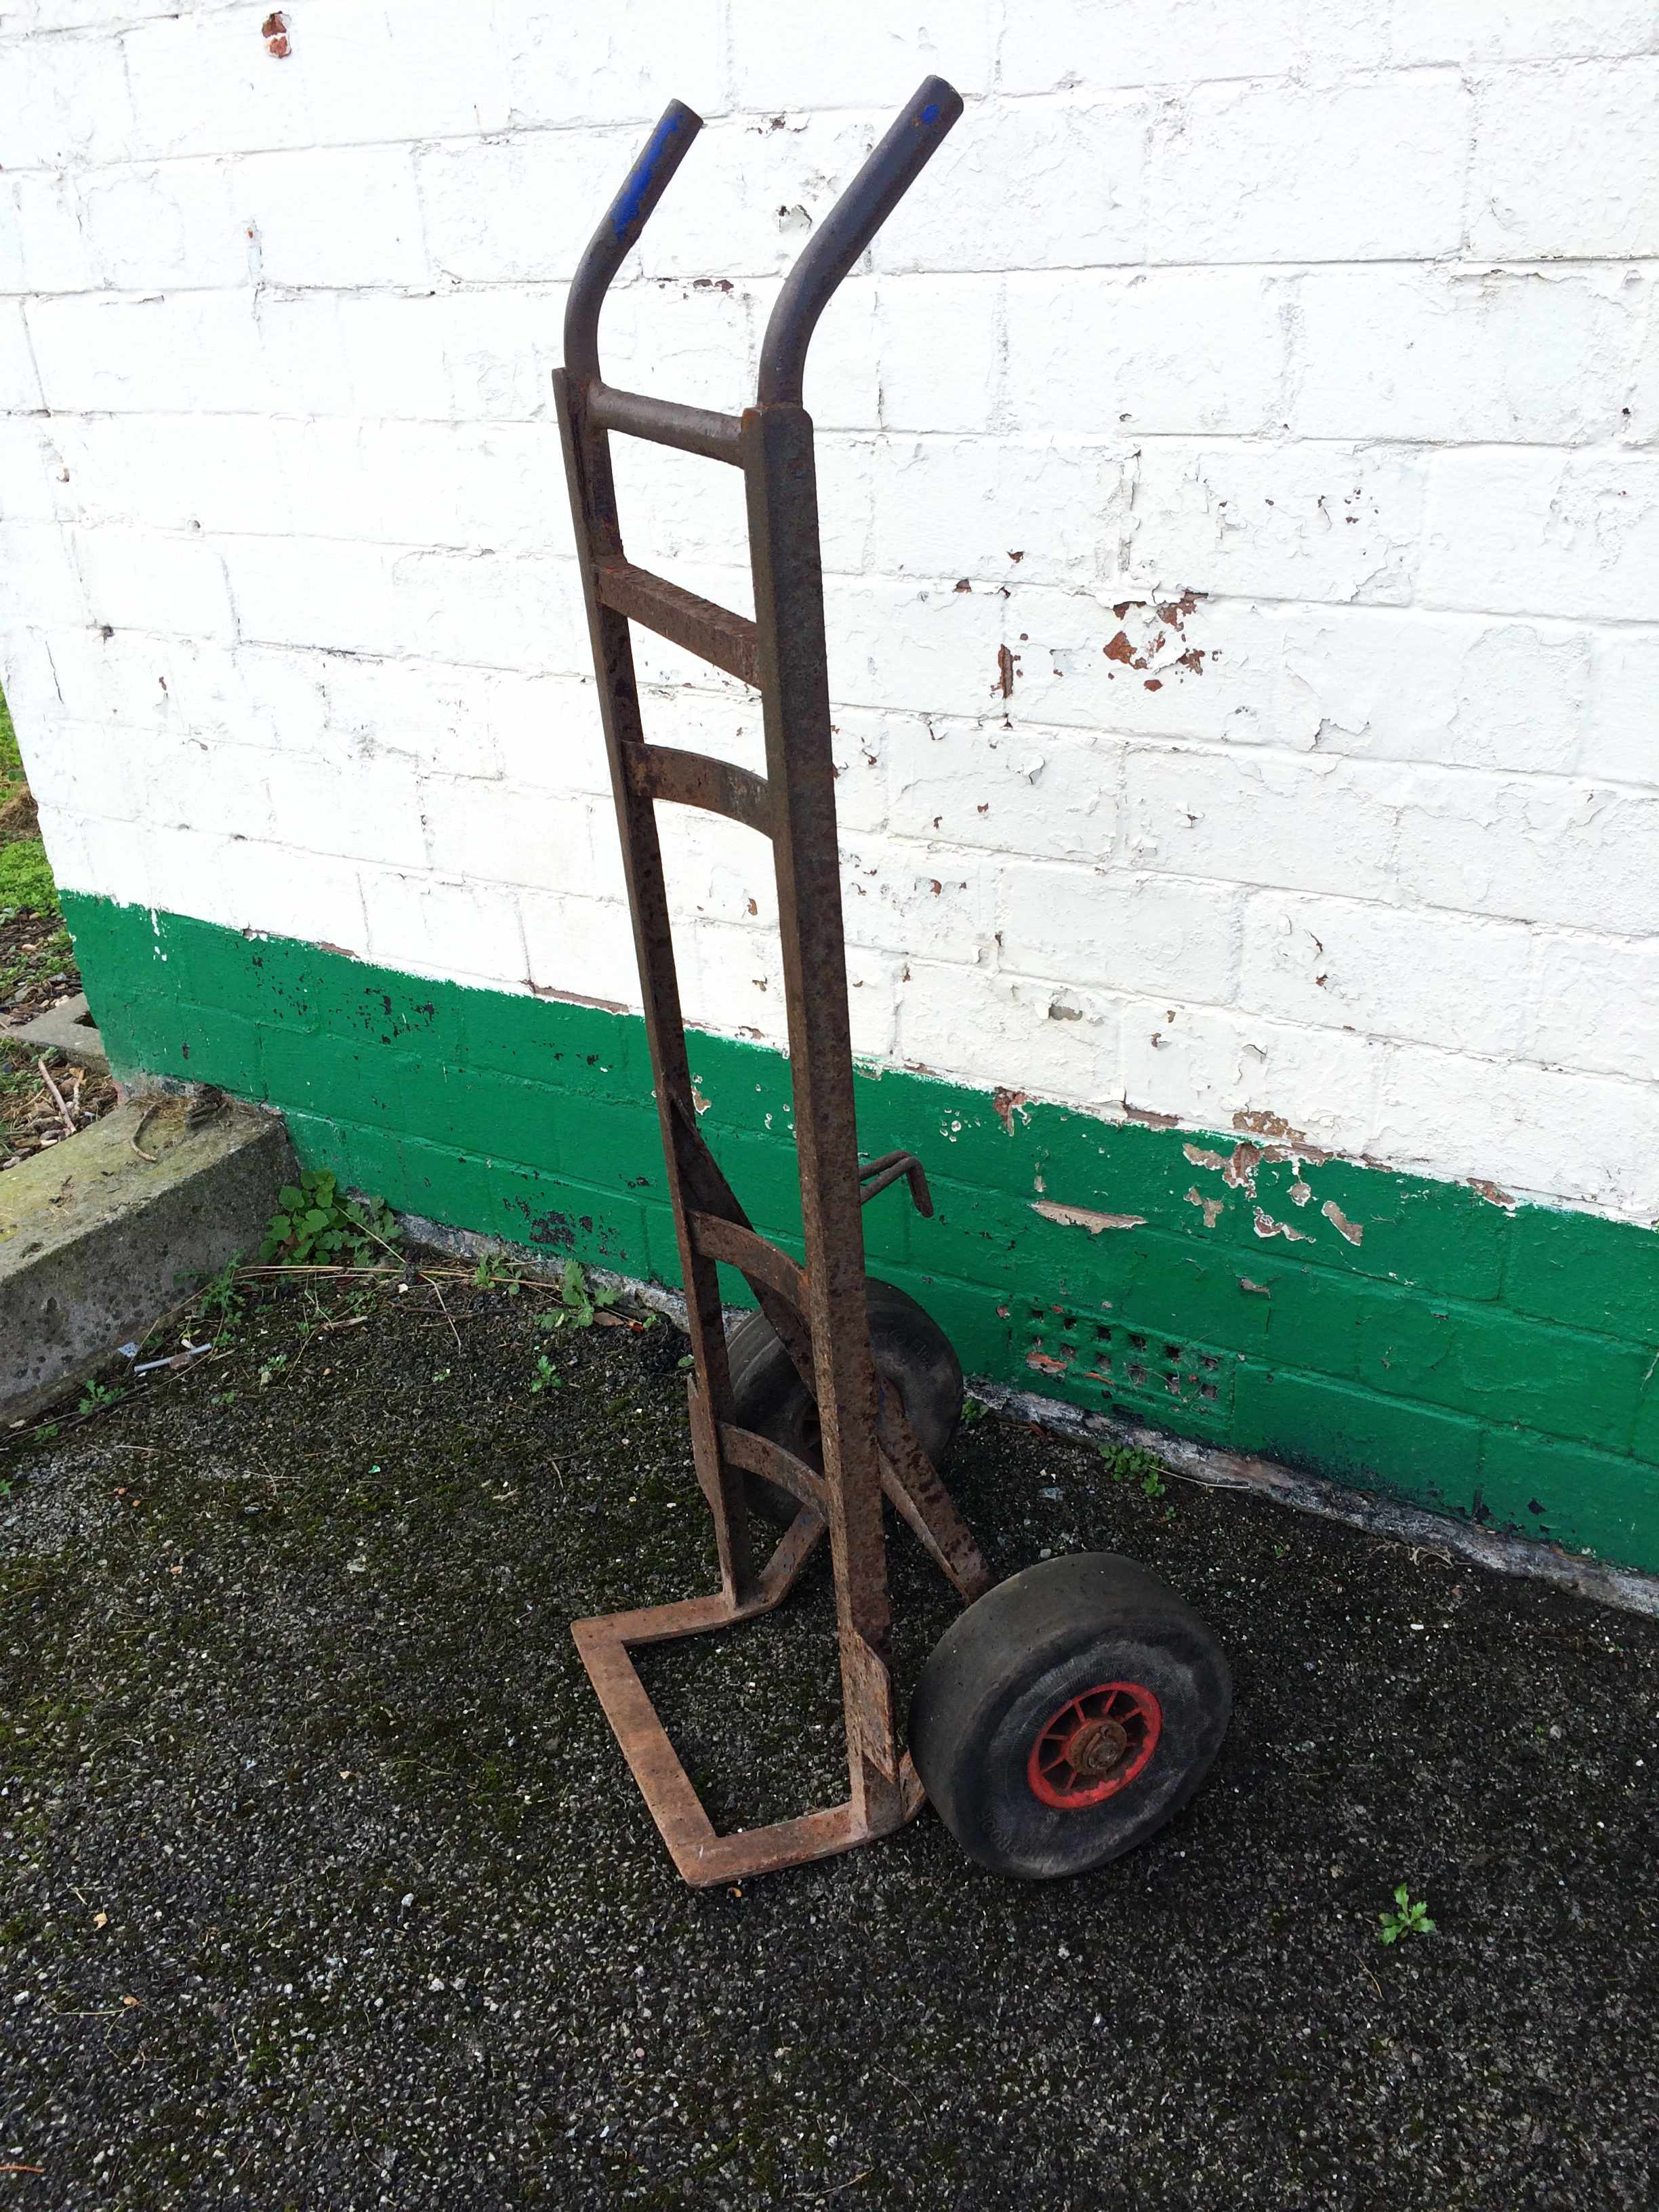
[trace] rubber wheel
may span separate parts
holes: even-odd
[[[896,1285],[866,1278],[866,1303],[875,1366],[882,1389],[894,1389],[922,1448],[937,1468],[958,1425],[963,1397],[963,1370],[947,1336],[921,1304]],[[747,1315],[728,1338],[727,1351],[737,1425],[764,1436],[815,1468],[823,1467],[818,1411],[782,1344],[761,1311]],[[799,1508],[792,1495],[764,1477],[750,1475],[746,1485],[751,1508],[774,1526],[787,1527]]]
[[[1217,1754],[1231,1716],[1233,1688],[1225,1657],[1203,1620],[1145,1567],[1116,1554],[1091,1553],[1047,1560],[1002,1583],[968,1608],[943,1636],[925,1665],[909,1705],[908,1747],[922,1784],[947,1827],[970,1857],[999,1872],[1036,1881],[1085,1873],[1106,1864],[1158,1831],[1192,1797]]]

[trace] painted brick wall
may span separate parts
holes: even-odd
[[[806,395],[819,422],[856,1039],[864,1053],[1115,1115],[1170,1115],[1194,1128],[1289,1125],[1338,1152],[1644,1223],[1659,1214],[1659,641],[1658,21],[1650,0],[978,0],[788,9],[767,0],[295,2],[285,59],[267,52],[263,4],[16,0],[0,17],[0,661],[58,873],[70,887],[474,983],[637,1002],[549,398],[566,276],[644,127],[673,93],[710,118],[603,331],[613,378],[723,407],[742,400],[779,273],[917,76],[937,67],[968,96],[957,134],[825,320]],[[670,830],[690,1010],[711,1028],[775,1040],[781,1018],[764,853],[741,832],[698,820]],[[736,479],[695,461],[628,452],[622,473],[633,555],[746,609]],[[757,759],[753,703],[669,647],[641,640],[652,732]]]

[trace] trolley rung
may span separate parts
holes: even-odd
[[[773,834],[771,793],[768,780],[748,769],[686,749],[635,744],[623,753],[630,788],[637,797],[697,806],[735,820],[767,836]]]
[[[687,1214],[694,1246],[701,1256],[725,1263],[776,1291],[796,1312],[804,1316],[807,1310],[807,1279],[805,1270],[781,1249],[744,1226],[702,1211],[691,1211]]]
[[[597,594],[605,606],[648,627],[753,687],[759,688],[757,627],[753,622],[619,558],[610,557],[596,562]]]
[[[587,402],[589,420],[595,427],[623,433],[740,466],[741,418],[599,384],[592,387]]]

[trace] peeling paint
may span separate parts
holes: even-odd
[[[1146,1217],[1097,1212],[1085,1208],[1066,1206],[1045,1200],[1031,1200],[1032,1209],[1046,1218],[1065,1225],[1074,1225],[1085,1229],[1091,1237],[1108,1230],[1127,1230],[1144,1225]]]
[[[1225,1209],[1225,1201],[1217,1197],[1205,1198],[1194,1187],[1185,1194],[1187,1202],[1202,1209],[1206,1228],[1213,1228],[1218,1218]]]
[[[1271,1298],[1271,1291],[1269,1286],[1257,1282],[1248,1277],[1241,1276],[1238,1279],[1240,1288],[1246,1292]]]
[[[1322,1209],[1322,1213],[1350,1243],[1358,1246],[1363,1242],[1364,1231],[1363,1224],[1350,1220],[1334,1200],[1327,1200]]]
[[[1006,1133],[1011,1136],[1014,1134],[1013,1117],[1016,1111],[1021,1112],[1022,1120],[1029,1121],[1030,1115],[1024,1111],[1027,1104],[1027,1094],[1023,1091],[1013,1091],[999,1086],[993,1094],[993,1109]]]
[[[1226,1155],[1188,1143],[1183,1146],[1184,1157],[1194,1165],[1217,1171],[1224,1171],[1228,1164]]]
[[[1515,1197],[1491,1181],[1470,1177],[1468,1181],[1468,1187],[1490,1203],[1510,1212],[1515,1212],[1518,1202]]]
[[[1309,1233],[1297,1231],[1288,1224],[1276,1221],[1259,1206],[1255,1209],[1255,1230],[1257,1236],[1264,1240],[1281,1236],[1288,1241],[1314,1243],[1316,1239]]]

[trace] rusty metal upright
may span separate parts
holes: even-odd
[[[884,1492],[966,1599],[989,1586],[984,1565],[891,1391],[878,1392],[866,1317],[860,1203],[904,1176],[921,1211],[932,1211],[920,1164],[902,1153],[860,1165],[857,1149],[839,876],[812,422],[801,403],[808,341],[828,301],[962,112],[955,89],[933,77],[925,82],[807,246],[781,293],[764,337],[756,404],[736,417],[611,387],[600,374],[597,325],[606,291],[701,128],[700,118],[678,101],[665,112],[586,252],[569,295],[557,392],[565,456],[629,896],[668,1182],[687,1297],[695,1370],[689,1395],[696,1471],[714,1519],[721,1587],[713,1595],[575,1624],[577,1644],[654,1819],[685,1879],[707,1884],[833,1853],[894,1828],[918,1809],[923,1792],[896,1738],[882,1498]],[[775,854],[805,1255],[805,1267],[757,1233],[697,1128],[654,807],[664,801],[708,809],[771,837]],[[709,1822],[629,1658],[629,1647],[696,1634],[752,1617],[779,1603],[826,1530],[833,1559],[849,1777],[846,1802],[773,1826],[720,1837]],[[631,563],[624,553],[608,441],[621,433],[738,467],[744,477],[755,604],[752,623]],[[629,624],[640,622],[759,690],[763,706],[766,775],[644,738]],[[742,1273],[817,1401],[823,1431],[821,1470],[734,1422],[716,1263]],[[754,1556],[744,1481],[765,1476],[797,1502],[793,1522],[763,1566]]]

